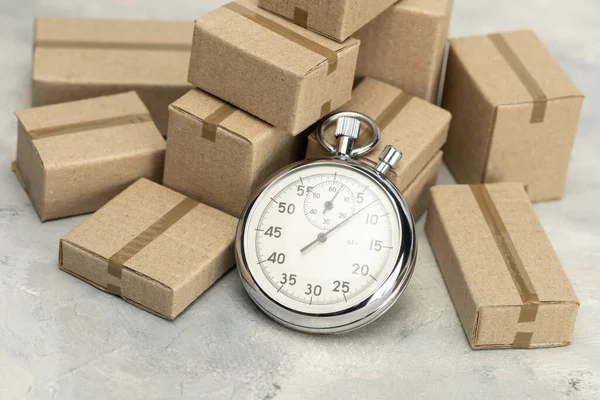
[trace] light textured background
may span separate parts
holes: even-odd
[[[581,305],[572,346],[538,350],[472,351],[468,345],[423,232],[423,220],[419,224],[420,254],[414,279],[399,303],[377,322],[363,330],[345,336],[322,337],[297,334],[271,322],[250,303],[234,271],[222,279],[172,324],[101,292],[58,270],[56,261],[58,238],[84,219],[80,217],[41,224],[9,167],[15,152],[16,122],[11,112],[28,106],[32,21],[35,15],[192,19],[225,2],[202,0],[4,0],[0,1],[0,267],[0,399],[33,398],[212,398],[243,399],[342,398],[346,399],[411,398],[523,398],[546,399],[571,398],[600,399],[600,293],[600,242],[600,162],[597,155],[600,150],[600,78],[600,3],[596,0],[553,1],[549,0],[456,0],[452,32],[453,36],[533,27],[587,96],[569,176],[565,200],[535,206],[579,296]],[[441,182],[452,182],[446,170],[441,172]]]

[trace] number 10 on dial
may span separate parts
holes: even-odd
[[[350,153],[337,152],[332,158],[300,162],[281,171],[259,189],[244,211],[238,230],[236,244],[238,269],[248,292],[257,305],[278,322],[301,331],[324,333],[342,332],[358,328],[374,320],[392,305],[407,284],[413,270],[416,250],[413,219],[404,199],[398,190],[385,176],[385,170],[396,163],[390,157],[384,158],[376,169],[350,159],[357,124],[350,119],[338,121],[338,148],[346,138],[350,140]]]

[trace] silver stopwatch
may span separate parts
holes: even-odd
[[[353,159],[371,151],[380,139],[380,131],[376,123],[365,115],[353,112],[343,112],[331,115],[322,121],[318,129],[318,141],[331,153],[333,157],[298,162],[279,171],[258,189],[242,213],[236,236],[236,253],[238,270],[247,291],[255,303],[274,320],[290,328],[311,333],[339,333],[359,328],[376,319],[394,304],[407,285],[414,270],[417,247],[413,217],[402,194],[384,174],[401,159],[401,153],[390,145],[384,149],[377,165],[372,167]],[[370,126],[374,139],[361,148],[353,148],[360,131],[361,121]],[[336,122],[336,146],[325,139],[325,129]]]

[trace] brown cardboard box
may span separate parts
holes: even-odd
[[[448,141],[444,150],[447,164],[459,183],[474,183],[512,181],[524,183],[532,201],[559,199],[563,194],[570,155],[578,123],[583,96],[532,31],[519,31],[509,33],[470,37],[452,40],[449,57],[443,104],[453,115]]]
[[[152,120],[147,109],[134,91],[127,93],[17,111],[18,129],[17,157],[13,167],[28,194],[42,221],[95,211],[142,176],[160,182],[164,162],[165,142]]]
[[[32,81],[32,100],[34,106],[52,104],[129,91],[136,90],[148,108],[157,126],[165,135],[167,128],[167,108],[169,104],[189,90],[191,86],[186,82],[193,28],[192,22],[142,21],[125,21],[39,17],[35,22]]]
[[[339,111],[356,111],[367,115],[376,120],[382,131],[380,143],[362,160],[373,164],[377,163],[379,155],[386,145],[393,145],[403,153],[403,157],[392,173],[388,175],[400,190],[404,191],[426,167],[439,152],[445,142],[451,118],[448,112],[421,99],[408,95],[398,88],[371,78],[365,78],[354,89],[351,101],[342,107]],[[306,158],[312,158],[330,155],[318,142],[314,133],[309,136]],[[371,140],[370,131],[363,130],[356,146],[361,146]],[[330,127],[326,132],[326,136],[330,142],[334,143],[334,127]]]
[[[302,159],[306,146],[306,139],[304,135],[292,136],[209,94],[198,89],[193,89],[170,106],[170,118],[163,184],[201,202],[238,217],[255,189],[269,177],[280,169],[291,163]]]
[[[123,192],[61,239],[59,259],[60,268],[102,290],[120,296],[126,301],[148,311],[168,319],[173,319],[207,289],[234,264],[234,236],[237,222],[235,218],[150,181],[141,179]]]
[[[561,346],[570,343],[579,303],[571,285],[522,185],[518,183],[498,183],[500,184],[439,186],[433,188],[426,228],[427,234],[461,322],[473,348],[528,348]]]
[[[401,88],[410,94],[422,98],[432,103],[436,103],[452,8],[452,0],[402,0],[357,32],[353,37],[361,41],[361,48],[356,72],[357,76],[371,76]]]
[[[395,3],[398,0],[332,0],[325,2],[321,1],[303,0],[258,0],[260,6],[285,18],[292,20],[297,24],[338,41],[342,42],[355,32]]]
[[[318,35],[266,11],[260,9],[250,1],[240,1],[230,3],[196,20],[188,79],[190,83],[232,104],[265,121],[294,135],[300,133],[332,110],[350,100],[359,45],[358,40],[350,39],[341,44]]]

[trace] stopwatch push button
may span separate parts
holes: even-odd
[[[389,170],[393,168],[398,164],[402,157],[402,153],[397,149],[393,146],[387,145],[382,152],[379,157],[379,162],[376,167],[377,171],[385,175]]]

